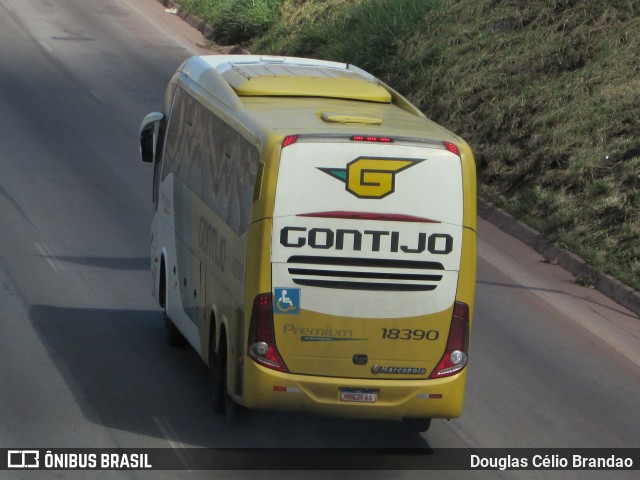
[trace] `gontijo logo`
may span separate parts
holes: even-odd
[[[400,172],[409,168],[423,160],[417,159],[398,159],[378,158],[360,157],[347,164],[347,169],[329,168],[322,168],[318,167],[318,169],[345,183],[347,191],[359,198],[379,199],[387,196],[395,191],[395,175]]]

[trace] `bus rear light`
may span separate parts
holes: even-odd
[[[282,148],[284,148],[293,144],[298,140],[298,135],[291,135],[285,137],[282,143]]]
[[[251,358],[258,363],[268,368],[283,372],[289,372],[279,353],[275,344],[275,339],[272,308],[272,298],[270,293],[256,295],[253,306],[250,324],[248,344],[248,353]]]
[[[453,375],[459,372],[466,366],[468,358],[467,354],[468,350],[469,328],[469,309],[467,305],[461,302],[455,302],[448,339],[444,355],[437,366],[430,375],[432,379],[445,377]]]
[[[392,143],[393,141],[394,140],[388,137],[369,136],[361,135],[355,135],[351,137],[352,142],[353,141],[375,142],[382,143]]]
[[[453,143],[447,142],[443,142],[445,149],[452,153],[453,153],[458,156],[460,156],[460,152],[458,146]]]

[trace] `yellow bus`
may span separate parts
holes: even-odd
[[[422,432],[427,429],[431,418],[457,418],[462,412],[474,299],[476,267],[476,180],[473,153],[463,140],[426,118],[418,109],[379,79],[352,65],[303,58],[225,55],[192,57],[177,69],[168,86],[162,112],[151,113],[143,119],[140,135],[142,161],[154,164],[153,200],[155,207],[151,230],[151,266],[154,296],[164,311],[171,344],[185,338],[211,369],[213,407],[219,413],[236,411],[236,407],[300,411],[337,416],[399,420]]]

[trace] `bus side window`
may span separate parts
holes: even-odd
[[[157,159],[156,169],[160,178],[164,179],[171,171],[182,181],[237,233],[242,233],[247,230],[251,216],[252,198],[259,160],[259,150],[215,114],[182,89],[177,87],[175,94],[169,122],[160,125],[163,148],[162,156]],[[154,198],[157,202],[157,191],[159,180],[154,183]]]

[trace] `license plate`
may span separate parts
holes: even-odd
[[[375,403],[377,400],[378,390],[362,389],[340,389],[340,400],[344,402]]]

